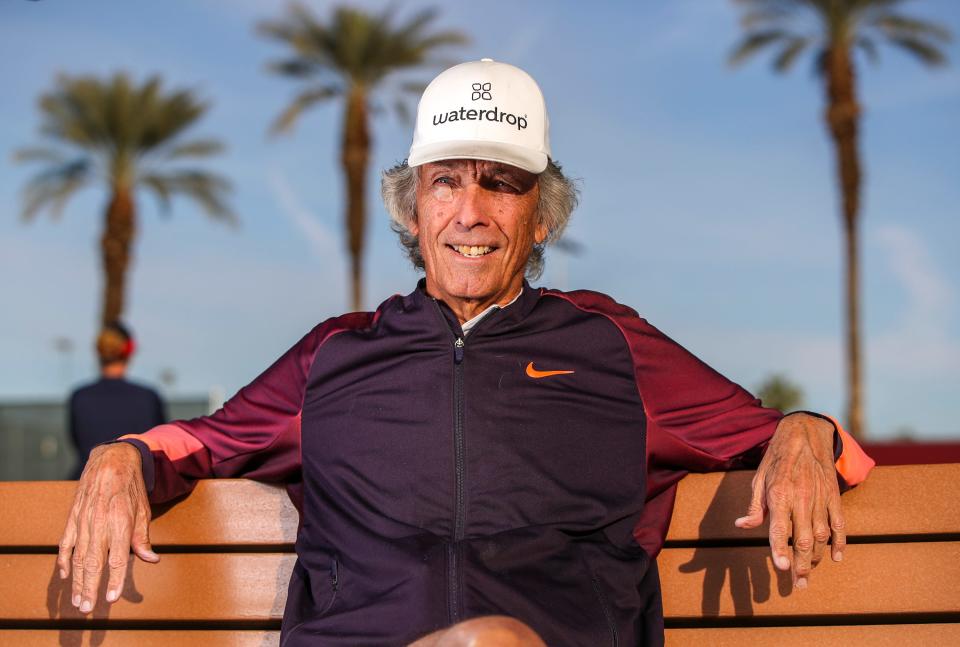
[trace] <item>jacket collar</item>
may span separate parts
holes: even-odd
[[[517,324],[523,321],[536,305],[539,300],[542,291],[538,288],[533,288],[524,279],[522,292],[517,300],[508,306],[494,311],[485,318],[471,335],[490,330],[492,325],[499,329]],[[413,292],[403,297],[404,309],[409,310],[434,307],[432,301],[436,303],[451,329],[459,334],[462,334],[460,323],[453,311],[443,302],[434,298],[427,294],[425,278],[421,278]]]

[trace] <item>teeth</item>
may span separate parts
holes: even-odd
[[[475,246],[461,245],[454,248],[462,255],[470,257],[478,257],[490,253],[494,249],[488,246]]]

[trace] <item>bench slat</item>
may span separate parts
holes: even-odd
[[[672,618],[751,616],[776,616],[925,613],[957,613],[960,608],[960,542],[920,542],[909,544],[861,544],[848,546],[842,563],[837,564],[827,558],[813,571],[808,591],[792,590],[789,573],[774,571],[767,547],[677,548],[664,550],[658,558],[665,616]]]
[[[701,647],[706,644],[712,647],[743,647],[747,645],[776,645],[780,647],[810,647],[814,645],[834,645],[846,647],[902,647],[906,645],[960,645],[960,624],[926,624],[839,626],[766,627],[732,628],[667,629],[665,633],[665,647]]]
[[[960,464],[875,467],[865,483],[842,495],[848,531],[851,537],[960,534],[960,497],[956,497],[956,484],[960,482]],[[751,491],[752,470],[737,472],[688,475],[679,485],[675,510],[666,541],[725,540],[740,540],[748,537],[763,538],[767,536],[766,527],[747,531],[733,527],[733,520],[745,514]]]
[[[52,645],[69,645],[73,647],[128,647],[132,645],[139,647],[164,647],[179,645],[194,647],[198,645],[205,647],[260,647],[279,644],[279,631],[221,630],[119,630],[112,629],[108,631],[86,630],[51,630],[0,630],[0,645],[15,645],[19,647],[48,647]]]
[[[773,571],[766,547],[666,549],[659,558],[665,614],[668,618],[694,618],[704,616],[775,616],[922,613],[956,613],[960,606],[960,542],[930,542],[910,544],[866,544],[850,546],[841,565],[826,561],[815,570],[809,591],[792,591],[789,586],[789,575]],[[165,554],[158,566],[136,562],[123,599],[110,608],[102,603],[93,614],[120,620],[219,621],[265,621],[281,619],[288,580],[294,557],[290,554],[237,554]],[[69,588],[54,575],[55,563],[52,555],[0,555],[0,620],[41,621],[60,617],[70,619],[82,618],[69,603]],[[711,564],[704,571],[699,564]]]
[[[155,509],[150,529],[151,542],[156,546],[171,545],[199,546],[218,545],[292,545],[296,537],[298,515],[283,487],[242,479],[202,480],[190,496],[165,510]],[[4,523],[0,525],[0,546],[52,547],[58,545],[76,490],[76,481],[54,482],[0,482],[0,499],[4,506]]]
[[[121,620],[192,621],[249,621],[256,622],[279,621],[282,617],[288,584],[295,557],[291,554],[273,553],[235,554],[164,554],[159,564],[151,565],[133,559],[121,599],[109,606],[103,600],[107,585],[102,581],[97,605],[90,616],[83,616],[70,604],[71,588],[55,572],[55,557],[51,555],[0,555],[0,621],[9,620],[41,621],[56,618],[75,620],[87,617]]]
[[[151,538],[155,545],[208,546],[248,545],[273,546],[294,544],[298,517],[283,488],[244,480],[203,480],[191,495],[157,517],[151,526]],[[953,495],[956,483],[960,482],[960,464],[877,467],[866,482],[844,496],[849,536],[883,537],[960,534],[960,498]],[[766,537],[765,528],[748,531],[733,528],[733,519],[745,513],[753,472],[741,472],[687,476],[679,486],[676,509],[666,541],[735,540]],[[58,542],[75,492],[76,482],[0,482],[0,501],[4,502],[4,524],[0,524],[0,546],[54,547]],[[904,482],[910,482],[910,489],[904,490]]]

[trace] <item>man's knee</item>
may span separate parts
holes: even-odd
[[[511,617],[503,616],[485,616],[464,621],[413,644],[417,647],[486,647],[545,647],[545,643],[528,625]]]

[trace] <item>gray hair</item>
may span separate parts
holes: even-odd
[[[578,202],[578,192],[574,182],[564,175],[559,165],[549,160],[546,169],[538,175],[539,195],[537,214],[538,224],[545,225],[548,233],[544,241],[534,245],[526,265],[526,276],[533,280],[541,276],[544,266],[544,254],[546,245],[553,243],[560,239]],[[418,237],[410,233],[409,224],[417,221],[416,196],[419,180],[419,174],[416,167],[410,167],[405,161],[382,172],[381,191],[384,204],[392,220],[391,228],[398,234],[401,245],[416,268],[425,269],[423,257],[420,248]]]

